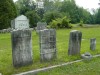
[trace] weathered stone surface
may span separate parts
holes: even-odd
[[[13,63],[14,67],[19,67],[27,65],[32,64],[33,60],[32,62],[32,44],[31,31],[29,30],[14,30],[12,33],[12,53]]]
[[[0,30],[0,33],[9,33],[13,30],[10,28],[6,28],[8,29],[4,29]]]
[[[56,58],[56,31],[53,29],[44,29],[46,30],[41,30],[39,35],[40,39],[40,52],[41,60],[44,61],[48,61],[52,59]]]
[[[93,56],[88,52],[86,52],[86,53],[81,55],[81,57],[85,60],[91,60]]]
[[[47,23],[45,22],[38,22],[37,25],[36,31],[38,34],[40,30],[42,30],[47,29],[46,25],[47,27]]]
[[[70,32],[69,44],[68,55],[73,55],[80,54],[81,42],[82,37],[82,33],[81,32],[77,30],[74,30]]]
[[[96,38],[91,38],[90,41],[90,50],[95,50],[96,48]]]
[[[11,27],[14,29],[28,29],[29,27],[29,21],[26,16],[22,15],[20,16],[19,16],[13,20],[11,22]]]

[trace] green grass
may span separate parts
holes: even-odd
[[[96,58],[95,58],[90,61],[84,61],[72,64],[69,65],[56,68],[46,71],[42,72],[40,72],[36,75],[100,75],[100,57]]]
[[[32,65],[19,68],[14,68],[12,65],[12,52],[11,41],[11,37],[10,33],[8,34],[0,34],[0,72],[4,74],[5,75],[9,75],[13,74],[27,71],[40,68],[49,66],[62,63],[75,60],[80,59],[80,56],[79,55],[75,56],[68,56],[68,48],[69,34],[71,30],[79,30],[81,31],[83,35],[83,39],[86,39],[82,41],[81,52],[81,54],[87,52],[89,52],[94,55],[96,54],[100,54],[100,34],[99,36],[100,32],[100,28],[98,27],[95,28],[81,28],[65,29],[59,29],[55,32],[57,32],[57,59],[53,60],[49,62],[40,62],[40,57],[39,42],[38,36],[34,30],[32,33],[32,38],[33,54],[33,63]],[[92,51],[88,48],[90,47],[90,43],[89,39],[92,38],[94,38],[95,37],[97,41],[96,48],[96,50],[94,51]]]

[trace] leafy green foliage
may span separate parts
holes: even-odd
[[[56,18],[61,18],[62,17],[62,13],[61,15],[58,11],[54,11],[50,12],[50,11],[44,14],[44,18],[47,23],[49,23],[53,20],[58,19]]]
[[[79,26],[82,27],[83,27],[83,20],[80,20]]]
[[[37,9],[37,13],[39,17],[40,15],[41,21],[43,19],[44,9],[40,8],[41,9]]]
[[[10,27],[11,24],[11,20],[15,18],[17,15],[16,9],[14,4],[12,0],[2,0],[0,3],[0,29],[2,29]]]
[[[96,15],[96,23],[99,24],[100,24],[100,7],[95,15]]]
[[[50,23],[50,27],[53,28],[71,28],[72,27],[70,23],[69,24],[70,20],[66,17],[62,18],[59,18],[54,20]]]
[[[70,18],[71,18],[71,23],[75,23],[79,22],[80,17],[79,19],[78,8],[78,6],[76,5],[74,0],[65,0],[62,2],[62,6],[60,7],[60,11],[63,12],[68,13]],[[68,16],[68,15],[67,14],[67,16]]]
[[[36,12],[34,11],[28,11],[28,13],[27,11],[25,15],[29,18],[30,26],[31,27],[36,27],[37,22],[41,19],[40,18]]]
[[[25,15],[26,12],[29,11],[35,10],[36,6],[37,5],[35,5],[33,0],[18,0],[15,4],[18,11],[18,14],[21,15],[21,14]]]
[[[88,10],[83,8],[76,5],[75,0],[42,0],[44,3],[44,8],[42,9],[35,7],[38,5],[36,4],[35,3],[35,2],[31,0],[19,0],[15,3],[17,8],[19,12],[19,14],[26,14],[26,12],[31,11],[37,11],[34,13],[37,13],[38,17],[39,15],[41,20],[38,21],[42,21],[42,19],[48,23],[48,24],[53,20],[58,19],[56,18],[61,18],[65,16],[68,16],[66,17],[70,18],[70,23],[75,23],[73,24],[78,23],[79,23],[81,19],[82,19],[85,24],[90,24],[99,23],[99,12],[94,14],[91,14]],[[40,1],[41,0],[36,0],[36,2]]]

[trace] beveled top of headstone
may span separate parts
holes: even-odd
[[[22,15],[20,16],[18,16],[18,17],[11,21],[11,25],[13,29],[18,29],[19,30],[24,29],[28,29],[29,27],[29,21],[26,16]]]
[[[19,15],[16,19],[15,17],[15,20],[28,20],[26,16],[22,15],[20,17]]]
[[[45,25],[46,27],[47,23],[45,22],[39,22],[38,21],[37,26],[40,25]]]
[[[80,34],[82,33],[78,30],[73,30],[69,33],[77,33],[75,34],[80,33]]]
[[[73,30],[70,32],[78,32],[78,30]]]

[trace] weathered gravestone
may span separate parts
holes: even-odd
[[[40,51],[41,61],[48,61],[53,59],[56,58],[56,31],[53,29],[43,29],[45,30],[41,30],[39,35],[40,39]]]
[[[40,30],[41,30],[48,29],[46,28],[47,24],[46,22],[45,22],[38,22],[37,25],[36,31],[38,34]]]
[[[29,30],[14,30],[12,33],[12,53],[13,63],[14,67],[19,67],[27,65],[32,64],[32,44],[31,31]]]
[[[80,54],[81,42],[82,37],[82,33],[81,32],[77,30],[74,30],[70,32],[69,44],[68,55],[73,55]]]
[[[95,50],[96,46],[96,38],[91,38],[90,41],[90,50]]]
[[[29,27],[29,21],[26,16],[22,15],[20,16],[19,16],[13,20],[11,22],[11,27],[14,29],[28,29]]]
[[[93,56],[88,52],[84,53],[86,54],[81,54],[81,57],[85,60],[91,60]]]
[[[11,24],[12,22],[12,28],[14,29],[11,34],[13,35],[11,35],[12,37],[12,53],[13,63],[14,67],[19,67],[31,64],[33,62],[32,59],[32,45],[31,30],[29,28],[29,21],[26,16],[22,15],[20,16],[13,20],[12,20]]]

